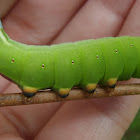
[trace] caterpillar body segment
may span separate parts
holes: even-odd
[[[68,96],[69,92],[73,86],[77,86],[84,89],[89,93],[93,93],[96,89],[96,85],[98,84],[114,88],[118,80],[127,80],[131,78],[131,77],[140,78],[140,37],[120,37],[112,38],[114,37],[105,38],[94,40],[89,40],[81,41],[73,43],[65,43],[56,45],[48,46],[38,46],[22,44],[17,42],[10,39],[3,29],[0,29],[0,73],[4,75],[10,79],[14,82],[20,87],[23,92],[25,96],[30,97],[34,96],[37,91],[41,89],[45,89],[50,88],[56,92],[59,96],[64,97]]]
[[[136,48],[136,57],[137,57],[135,61],[136,63],[135,71],[134,72],[132,76],[134,78],[140,78],[140,38],[138,37],[133,37],[131,38],[134,42],[135,43],[130,45],[133,46]]]

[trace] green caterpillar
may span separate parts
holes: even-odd
[[[84,89],[89,93],[93,93],[95,90],[97,84],[104,85],[109,87],[114,88],[118,80],[127,80],[131,78],[131,77],[140,78],[140,37],[130,37],[126,36],[113,38],[114,37],[105,38],[94,40],[88,40],[71,43],[65,43],[56,45],[46,46],[37,46],[22,44],[15,41],[11,40],[8,36],[4,31],[1,24],[0,33],[0,73],[8,78],[14,82],[20,87],[23,92],[24,96],[30,97],[34,96],[37,91],[41,89],[45,89],[49,88],[56,92],[59,96],[64,97],[68,96],[69,92],[73,86],[77,86]]]

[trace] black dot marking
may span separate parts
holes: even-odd
[[[116,84],[112,84],[114,85],[109,86],[109,88],[115,88]]]
[[[92,89],[94,90],[88,90],[90,91],[86,90],[86,92],[90,94],[94,93],[96,89]]]
[[[28,97],[32,97],[35,96],[36,93],[29,93],[23,92],[24,96]]]

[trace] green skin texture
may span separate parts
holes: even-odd
[[[119,80],[127,80],[131,78],[131,77],[140,78],[140,37],[120,37],[112,38],[114,37],[105,38],[94,40],[88,40],[71,43],[65,43],[56,45],[46,46],[38,46],[22,44],[12,40],[11,40],[1,27],[0,32],[0,73],[10,79],[18,85],[23,91],[24,86],[25,87],[37,88],[38,90],[43,89],[51,88],[55,91],[59,91],[59,89],[71,88],[77,86],[84,88],[89,84],[94,84],[107,85],[108,80],[112,78],[116,78]],[[11,61],[14,59],[14,62]]]

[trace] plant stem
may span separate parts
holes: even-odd
[[[127,85],[117,85],[114,90],[111,90],[105,87],[97,87],[94,93],[92,94],[88,94],[86,93],[82,90],[77,88],[77,89],[75,88],[70,91],[69,96],[65,98],[61,98],[57,96],[58,95],[51,91],[46,91],[38,92],[34,97],[30,98],[25,97],[22,93],[18,93],[4,94],[0,94],[0,106],[9,106],[24,105],[35,104],[39,104],[53,102],[67,101],[72,100],[84,99],[95,98],[109,97],[116,96],[132,95],[136,95],[140,94],[140,84],[131,84]]]

